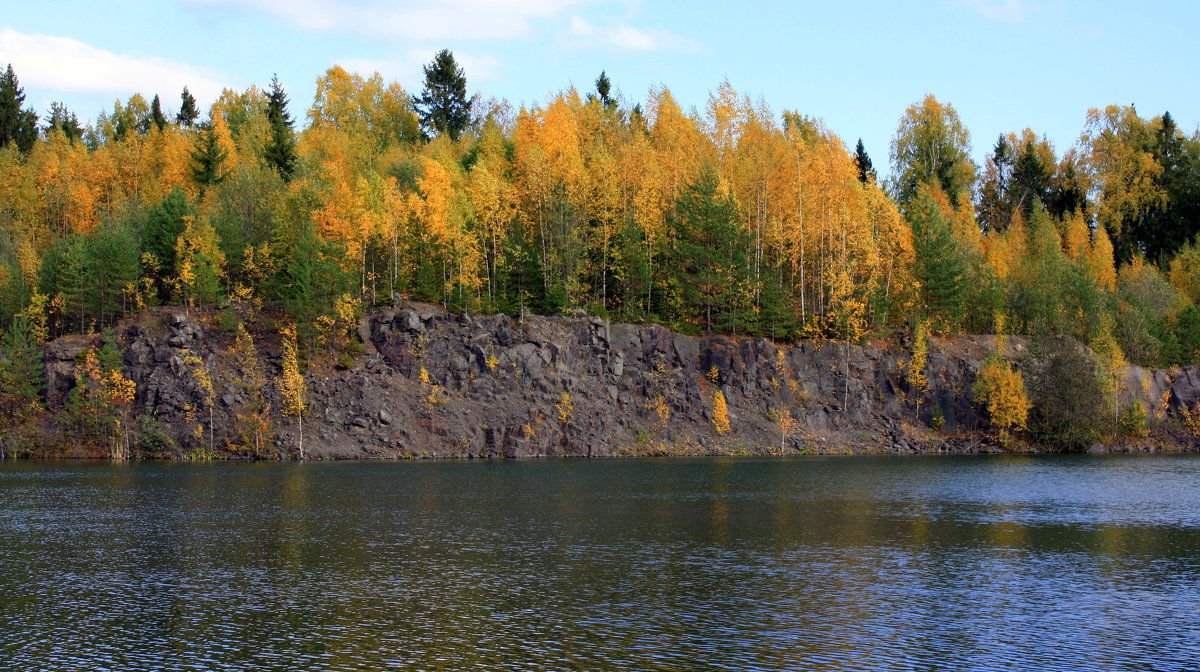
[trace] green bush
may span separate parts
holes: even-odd
[[[1106,435],[1111,425],[1111,416],[1105,413],[1106,404],[1104,390],[1095,363],[1085,350],[1071,338],[1046,337],[1031,343],[1030,386],[1032,409],[1028,430],[1031,437],[1049,447],[1060,447],[1066,450],[1083,451]]]
[[[1118,420],[1118,430],[1122,436],[1129,437],[1139,438],[1147,436],[1149,432],[1147,424],[1147,413],[1145,408],[1142,404],[1135,402],[1129,405],[1121,414]]]

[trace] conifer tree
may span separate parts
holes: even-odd
[[[187,218],[195,214],[182,190],[175,188],[163,201],[151,209],[146,223],[143,238],[143,252],[152,256],[149,267],[158,269],[153,278],[161,300],[168,301],[171,294],[170,279],[176,275],[176,241],[186,228]]]
[[[11,322],[0,343],[0,458],[12,453],[10,446],[26,421],[41,409],[41,392],[44,387],[44,377],[42,371],[42,355],[40,346],[33,334],[28,317],[24,315],[17,315]]]
[[[31,109],[22,109],[25,98],[25,94],[10,63],[5,72],[0,75],[0,149],[14,143],[21,152],[29,152],[37,138],[37,114]]]
[[[679,274],[686,310],[699,309],[704,321],[706,333],[711,333],[715,321],[720,326],[737,328],[739,317],[736,304],[740,295],[747,294],[745,270],[750,244],[748,236],[737,221],[737,206],[730,195],[721,193],[716,172],[708,167],[680,193],[676,208],[679,214],[675,222],[675,271]]]
[[[150,120],[159,131],[163,130],[167,124],[167,121],[162,111],[160,98],[156,93],[152,100],[150,114]]]
[[[45,130],[47,134],[54,132],[61,132],[72,144],[82,138],[84,132],[76,115],[68,110],[62,102],[52,102],[50,109],[50,113]]]
[[[443,49],[436,54],[433,61],[424,67],[425,82],[423,92],[415,101],[421,117],[421,125],[427,136],[446,135],[456,142],[469,123],[472,101],[467,98],[465,75],[449,50]]]
[[[221,147],[215,125],[212,121],[199,126],[200,133],[197,137],[195,145],[190,154],[193,162],[192,171],[192,179],[200,185],[202,194],[209,187],[219,184],[229,177],[230,172],[224,169],[224,163],[228,156],[228,152]]]
[[[273,76],[267,102],[267,115],[269,126],[269,135],[263,156],[267,163],[272,167],[286,183],[294,175],[296,159],[296,142],[293,129],[293,122],[287,110],[288,99],[277,77]]]
[[[950,224],[939,210],[928,185],[921,185],[908,208],[907,218],[912,229],[915,264],[914,277],[919,282],[923,305],[930,318],[943,330],[952,330],[959,325],[963,312],[963,298],[965,271],[964,264]]]
[[[181,96],[181,106],[176,118],[177,123],[190,128],[193,126],[200,115],[195,99],[185,86],[182,91]]]
[[[605,71],[602,71],[599,76],[595,81],[596,90],[600,103],[607,109],[614,109],[618,102],[610,96],[611,88],[611,81],[607,76]]]
[[[865,184],[870,180],[876,179],[876,174],[871,160],[865,149],[863,142],[860,137],[857,143],[855,151],[854,160],[855,165],[858,171],[858,178],[861,183]]]
[[[337,298],[347,290],[348,276],[339,262],[345,251],[321,239],[310,222],[301,222],[297,238],[286,247],[281,247],[282,254],[276,279],[276,295],[281,301],[285,310],[297,325],[299,336],[306,347],[311,346],[317,334],[317,318],[332,315]]]

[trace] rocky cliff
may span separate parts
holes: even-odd
[[[994,337],[970,336],[932,342],[928,358],[929,389],[919,403],[904,374],[910,351],[902,341],[863,346],[824,341],[782,345],[763,339],[685,337],[661,327],[611,323],[597,317],[526,317],[454,315],[426,305],[410,304],[372,312],[359,325],[366,352],[349,369],[315,366],[308,372],[311,408],[303,423],[307,456],[337,458],[590,456],[676,454],[991,451],[983,409],[972,398],[971,387],[983,359],[996,346]],[[229,354],[233,339],[201,319],[158,308],[126,322],[109,337],[122,354],[126,374],[137,384],[136,413],[153,418],[181,455],[208,438],[196,431],[197,413],[207,416],[209,403],[182,358],[185,350],[204,359],[214,379],[214,444],[219,448],[229,440],[234,418],[246,408],[247,392],[235,382],[240,373]],[[1150,409],[1151,424],[1165,426],[1154,412],[1156,405],[1191,403],[1200,395],[1200,367],[1168,371],[1128,368],[1126,390]],[[73,384],[76,355],[98,339],[66,338],[47,348],[48,405],[58,407]],[[298,438],[297,422],[274,414],[272,454],[295,455]],[[280,370],[278,335],[260,329],[257,349],[270,381]],[[1022,339],[1008,339],[1007,356],[1019,362],[1026,345]],[[724,398],[729,431],[717,430],[718,390]],[[263,391],[275,410],[281,407],[273,384]]]

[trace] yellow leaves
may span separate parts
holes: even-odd
[[[784,407],[785,408],[772,410],[768,417],[776,424],[780,432],[780,451],[782,452],[786,447],[786,439],[797,431],[798,422],[793,415],[790,408]]]
[[[986,406],[989,419],[998,430],[1001,441],[1007,444],[1011,432],[1025,429],[1031,403],[1027,395],[1022,373],[1015,370],[999,356],[998,352],[993,352],[987,359],[977,376],[973,389],[976,399]]]
[[[434,383],[427,369],[423,365],[419,371],[418,377],[423,388],[427,390],[422,399],[427,411],[433,407],[446,404],[448,400],[446,396],[444,387]]]
[[[718,384],[720,373],[719,368],[713,365],[705,375],[706,379],[712,384],[714,385]]]
[[[1165,204],[1168,195],[1156,182],[1163,169],[1151,152],[1144,150],[1149,132],[1149,123],[1139,117],[1133,107],[1109,106],[1103,110],[1093,109],[1087,113],[1085,130],[1081,136],[1080,143],[1085,149],[1084,168],[1098,199],[1097,218],[1102,228],[1119,232],[1124,222]]]
[[[906,378],[910,385],[916,393],[918,406],[921,402],[921,395],[927,390],[928,380],[925,375],[925,370],[927,362],[929,339],[928,328],[924,323],[919,323],[914,327],[911,355],[908,362]]]
[[[1093,239],[1086,258],[1086,266],[1089,274],[1097,284],[1101,288],[1111,292],[1116,289],[1117,274],[1115,264],[1113,247],[1110,239],[1103,226],[1098,226],[1093,233]]]
[[[566,424],[571,422],[574,408],[571,396],[567,391],[561,392],[559,401],[555,405],[555,409],[560,422]]]
[[[439,162],[427,157],[422,157],[421,164],[423,175],[416,181],[422,197],[419,211],[426,230],[437,240],[444,243],[453,239],[458,232],[451,222],[454,187],[449,174]]]
[[[1188,297],[1194,303],[1200,303],[1200,246],[1193,242],[1183,247],[1170,262],[1168,278],[1171,286]]]
[[[662,394],[657,394],[652,401],[646,404],[645,408],[655,414],[658,418],[661,425],[665,427],[671,416],[671,412],[670,408]]]
[[[283,401],[281,411],[286,416],[301,416],[307,412],[307,386],[304,378],[299,370],[299,360],[295,325],[288,324],[281,330],[282,336],[282,367],[278,387]]]
[[[728,415],[727,401],[722,391],[718,389],[713,392],[712,399],[712,417],[711,421],[715,431],[719,434],[728,433],[731,429],[731,424]]]

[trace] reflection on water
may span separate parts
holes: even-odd
[[[0,474],[0,670],[563,670],[1200,670],[1200,458],[1044,457],[988,458],[592,461],[201,465],[151,464],[4,463]]]

